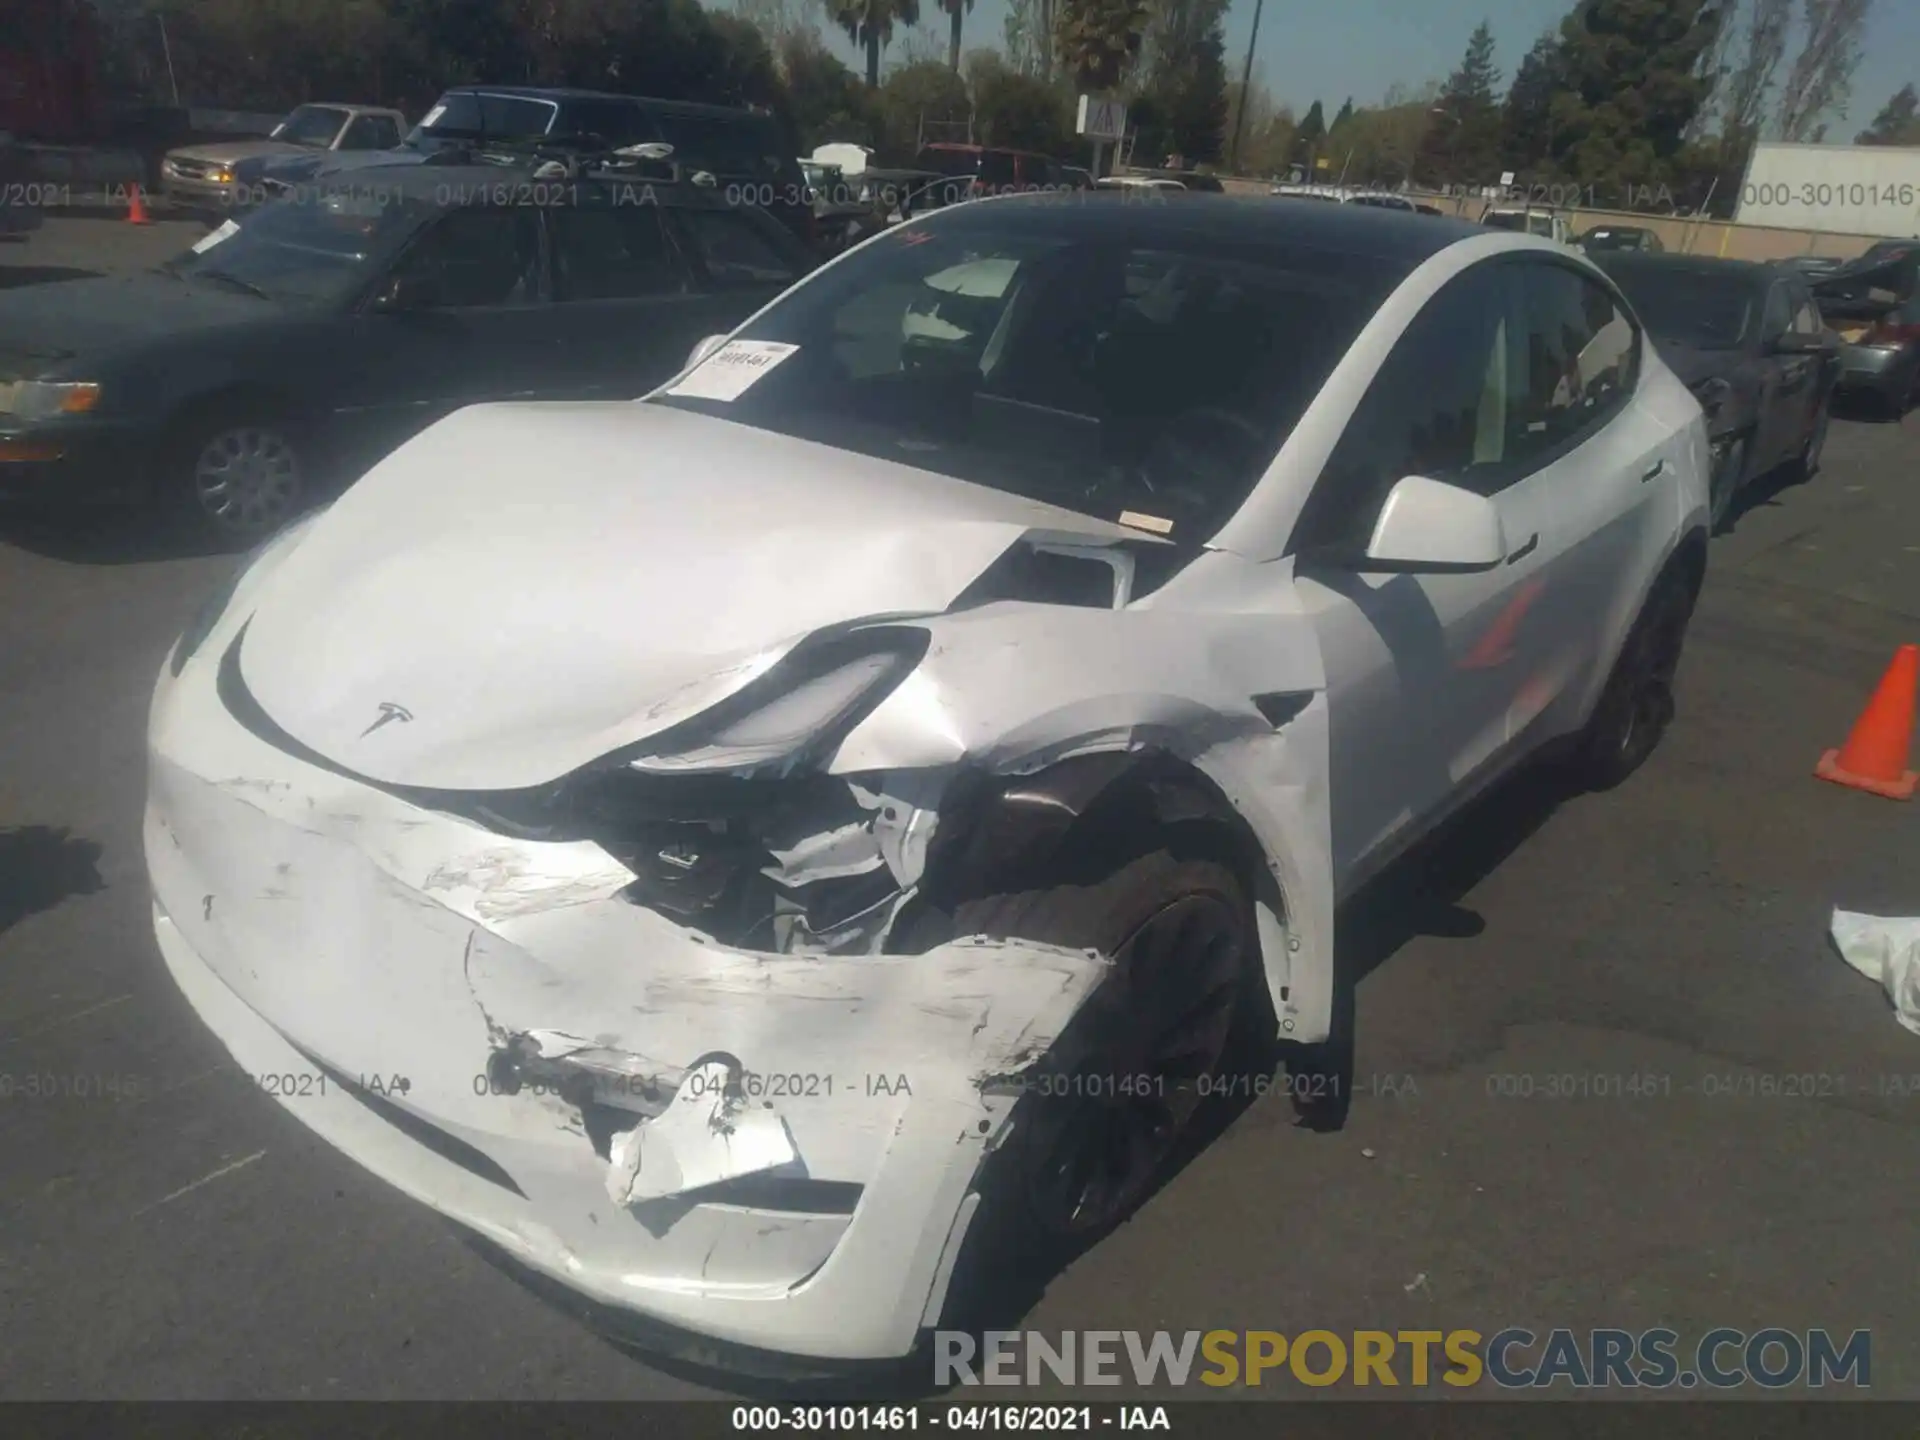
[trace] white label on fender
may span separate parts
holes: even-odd
[[[232,236],[240,228],[237,222],[228,220],[209,233],[191,247],[194,254],[204,253]]]
[[[725,401],[737,399],[769,372],[798,350],[798,346],[781,342],[730,340],[668,389],[667,394],[681,397]]]

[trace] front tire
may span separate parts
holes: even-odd
[[[266,538],[293,519],[307,501],[308,483],[305,448],[299,429],[283,418],[266,414],[227,412],[202,416],[182,428],[177,449],[175,497],[188,520],[202,533],[228,546],[251,544]]]
[[[1115,967],[1041,1061],[1024,1075],[1007,1136],[986,1158],[975,1184],[980,1202],[956,1268],[944,1323],[968,1325],[992,1302],[993,1287],[1043,1278],[1127,1218],[1155,1189],[1186,1145],[1232,1044],[1243,998],[1260,977],[1254,911],[1234,870],[1212,857],[1158,849],[1043,888],[966,900],[940,928],[954,935],[979,934],[1100,950]]]
[[[1636,771],[1657,746],[1675,714],[1673,684],[1695,600],[1694,590],[1677,570],[1669,569],[1650,593],[1625,642],[1600,699],[1575,749],[1574,769],[1585,788],[1600,791],[1616,787]]]

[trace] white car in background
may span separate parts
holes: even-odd
[[[1547,240],[1361,207],[1027,195],[958,206],[902,225],[816,272],[641,402],[478,404],[394,452],[325,512],[271,541],[181,638],[153,696],[145,841],[159,948],[185,996],[249,1073],[304,1077],[271,1093],[349,1157],[600,1308],[595,1313],[810,1364],[906,1356],[928,1326],[965,1322],[983,1282],[1084,1248],[1142,1203],[1222,1079],[1237,1025],[1310,1065],[1333,1031],[1335,904],[1494,781],[1553,746],[1594,787],[1622,781],[1657,743],[1708,547],[1703,416],[1599,269]]]

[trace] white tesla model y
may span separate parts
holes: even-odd
[[[1653,748],[1672,711],[1670,683],[1706,560],[1707,445],[1700,412],[1609,279],[1566,246],[1425,216],[1277,199],[1045,195],[966,203],[894,228],[823,267],[639,401],[475,405],[436,424],[254,557],[177,645],[152,704],[146,842],[160,951],[188,999],[248,1072],[314,1077],[279,1098],[346,1155],[583,1297],[682,1334],[820,1362],[906,1355],[988,1265],[1086,1243],[1139,1205],[1209,1092],[1236,1016],[1254,1006],[1277,1041],[1312,1046],[1330,1034],[1335,903],[1478,791],[1552,742],[1597,787],[1624,779]]]

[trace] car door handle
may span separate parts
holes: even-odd
[[[1539,535],[1536,531],[1523,545],[1507,556],[1506,564],[1511,565],[1520,561],[1537,549],[1539,542]]]
[[[1660,478],[1668,472],[1669,464],[1668,460],[1663,459],[1643,473],[1641,477],[1641,483],[1650,483]]]

